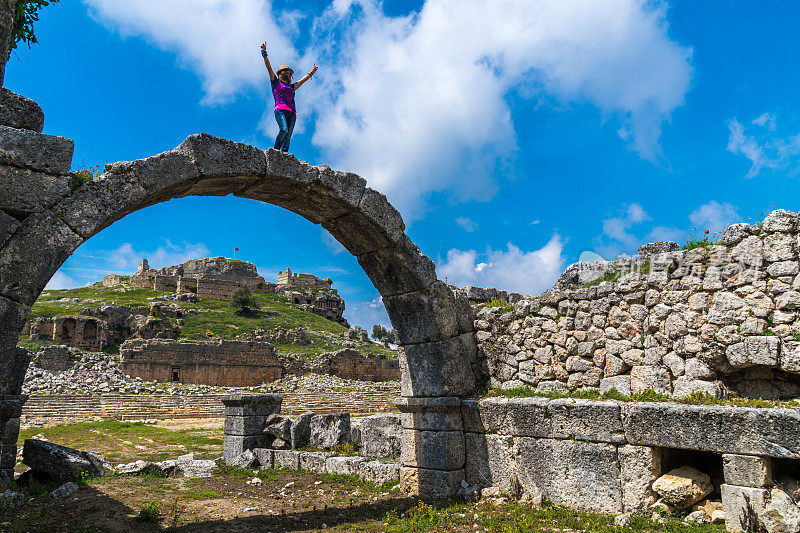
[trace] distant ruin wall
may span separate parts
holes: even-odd
[[[222,341],[154,340],[132,339],[123,344],[120,351],[123,372],[133,377],[162,382],[176,381],[186,383],[214,385],[247,386],[270,382],[289,374],[300,375],[310,372],[335,375],[342,378],[366,381],[385,381],[400,380],[398,361],[377,355],[360,353],[349,348],[323,355],[314,365],[309,365],[303,357],[277,354],[272,344],[262,341]]]
[[[401,379],[398,359],[390,359],[385,356],[370,354],[363,354],[351,349],[343,349],[323,357],[319,363],[315,364],[311,371],[322,374],[330,374],[346,379],[366,381],[392,381]]]
[[[152,340],[127,340],[120,349],[123,371],[132,377],[165,382],[174,381],[186,383],[213,385],[250,386],[273,381],[288,373],[302,373],[303,367],[300,362],[276,354],[273,346],[269,343],[254,341],[221,341],[217,342]]]
[[[100,351],[109,339],[108,329],[105,322],[96,318],[76,315],[69,316],[41,317],[33,319],[22,332],[32,340],[44,340],[59,344],[65,344],[90,351]]]
[[[800,397],[800,264],[798,260],[798,214],[781,210],[771,213],[761,225],[735,224],[727,229],[719,244],[682,251],[669,251],[611,263],[584,263],[571,266],[554,289],[542,297],[520,301],[510,308],[479,306],[475,321],[477,342],[492,386],[510,388],[529,385],[545,391],[563,391],[597,387],[633,395],[650,389],[663,394],[683,397],[695,392],[714,394],[733,393],[749,397],[784,398]]]

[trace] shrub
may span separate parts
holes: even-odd
[[[136,520],[140,522],[147,522],[152,523],[157,522],[160,516],[160,509],[158,503],[154,501],[151,501],[146,503],[137,516]]]
[[[256,299],[246,287],[239,287],[233,291],[230,306],[236,309],[235,313],[240,316],[244,316],[250,314],[254,311],[260,309],[260,307]]]
[[[83,169],[72,172],[70,175],[70,180],[69,185],[72,191],[86,183],[93,180],[97,176],[90,171],[92,170],[84,169]],[[97,175],[99,175],[98,171]]]

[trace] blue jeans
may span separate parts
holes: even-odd
[[[275,117],[280,130],[276,138],[274,148],[286,152],[288,152],[291,137],[296,119],[296,113],[282,109],[275,109]]]

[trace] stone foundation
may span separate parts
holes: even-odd
[[[714,488],[721,494],[729,531],[739,531],[740,517],[754,513],[755,520],[762,520],[773,481],[785,474],[793,475],[800,464],[800,411],[793,409],[768,409],[695,406],[665,403],[634,403],[569,399],[550,400],[538,397],[514,399],[496,398],[462,401],[466,459],[464,474],[467,483],[481,487],[496,486],[509,493],[519,490],[532,498],[545,497],[555,504],[586,511],[615,513],[644,513],[655,500],[651,484],[669,469],[686,464],[694,454],[697,458],[692,466],[713,474],[717,464],[724,464],[724,482]],[[751,511],[747,511],[745,500],[750,501]]]

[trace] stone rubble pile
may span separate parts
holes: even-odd
[[[642,246],[639,257],[612,262],[579,263],[570,267],[552,290],[541,297],[524,299],[506,307],[474,306],[476,335],[492,388],[531,386],[547,392],[564,392],[580,389],[616,390],[627,395],[652,391],[681,398],[697,392],[718,396],[724,393],[771,399],[800,398],[800,241],[798,213],[778,209],[767,216],[761,225],[737,224],[728,227],[719,243],[680,252],[674,242]]]

